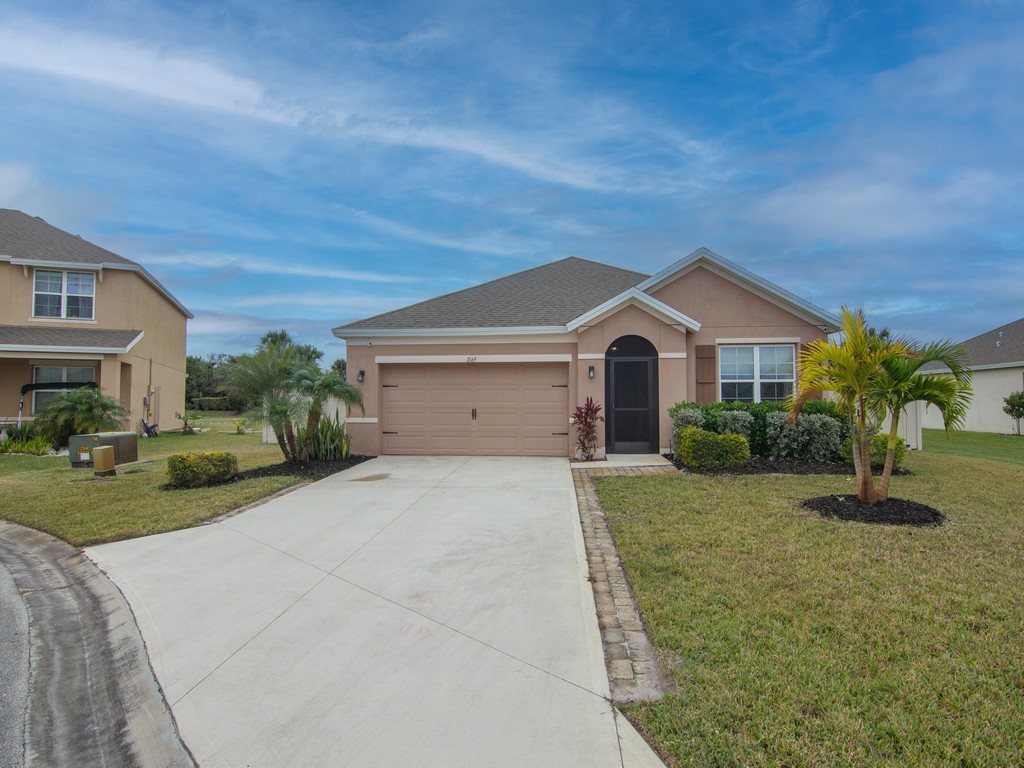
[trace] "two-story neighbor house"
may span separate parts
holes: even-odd
[[[0,423],[16,420],[21,406],[23,417],[30,418],[36,409],[70,382],[95,382],[105,393],[120,400],[131,411],[130,429],[138,429],[142,418],[152,423],[173,424],[175,412],[184,410],[186,321],[194,316],[142,266],[20,211],[0,209]],[[49,387],[20,394],[25,384],[53,384]]]
[[[672,437],[668,408],[684,399],[702,402],[783,400],[793,392],[800,346],[838,330],[837,317],[703,247],[653,276],[577,258],[569,258],[333,329],[336,336],[346,340],[348,375],[362,391],[366,411],[348,419],[355,452],[366,454],[469,454],[573,456],[574,452],[570,412],[590,396],[602,405],[606,419],[597,454],[667,452]]]

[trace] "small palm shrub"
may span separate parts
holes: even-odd
[[[307,435],[305,428],[299,428],[297,432],[297,442],[300,451],[306,454],[309,460],[320,461],[345,461],[351,456],[351,438],[336,412],[333,420],[329,418],[322,418],[311,435]]]
[[[200,426],[202,417],[197,414],[192,412],[180,413],[175,412],[175,418],[183,422],[182,434],[187,435],[192,435],[196,434]]]
[[[576,428],[577,434],[577,451],[582,461],[593,461],[598,439],[597,432],[597,424],[605,420],[600,414],[602,407],[589,396],[583,406],[577,406],[572,420]]]
[[[204,487],[228,481],[238,474],[238,458],[232,453],[223,451],[191,452],[171,455],[167,461],[168,484],[173,487],[184,488]]]
[[[742,468],[750,458],[749,443],[739,434],[719,434],[694,427],[689,427],[678,434],[674,448],[675,456],[682,465],[694,469],[716,471]]]
[[[87,434],[120,429],[129,418],[131,413],[117,400],[102,393],[100,389],[92,387],[85,387],[58,393],[38,410],[34,417],[34,426],[36,434],[45,438],[58,448],[67,446],[70,436],[76,434]]]
[[[754,420],[754,418],[750,413],[743,411],[725,411],[719,415],[717,425],[717,432],[721,434],[736,434],[740,435],[749,441]]]

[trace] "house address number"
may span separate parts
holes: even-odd
[[[477,357],[475,356],[467,356],[466,361],[468,363],[476,363],[477,361]]]

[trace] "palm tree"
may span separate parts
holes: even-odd
[[[293,424],[300,407],[291,384],[293,361],[292,349],[290,345],[272,342],[259,348],[254,353],[237,356],[226,368],[224,377],[226,389],[230,395],[246,402],[255,403],[247,416],[251,421],[269,424],[273,431],[286,461],[298,460]]]
[[[884,406],[891,418],[885,463],[878,491],[880,500],[886,500],[893,465],[899,420],[904,410],[915,401],[922,401],[938,408],[942,415],[946,432],[960,427],[964,422],[972,394],[971,385],[972,373],[967,364],[967,355],[962,346],[945,340],[914,347],[914,356],[910,358],[896,357],[883,361],[869,394],[871,400]],[[922,372],[922,367],[935,361],[949,369],[949,373]]]
[[[58,446],[66,445],[70,436],[74,434],[87,434],[121,429],[130,416],[129,411],[116,399],[104,394],[96,387],[88,386],[56,394],[35,413],[34,422],[36,431]]]
[[[333,370],[323,373],[314,367],[309,366],[298,369],[291,378],[290,385],[309,399],[306,422],[305,439],[301,448],[300,460],[308,461],[311,438],[319,426],[324,405],[329,398],[339,399],[346,405],[346,416],[353,406],[358,406],[363,411],[362,393]]]
[[[842,309],[842,341],[817,340],[808,344],[800,356],[798,385],[787,405],[791,420],[795,420],[807,400],[816,395],[830,396],[849,419],[859,502],[871,504],[886,500],[893,465],[899,417],[905,407],[920,399],[942,410],[947,430],[961,424],[970,395],[970,373],[964,364],[963,350],[947,341],[921,346],[911,339],[873,332],[866,324],[862,310]],[[870,434],[887,412],[891,418],[889,442],[880,484],[876,487],[870,461]],[[931,361],[941,361],[950,368],[950,374],[920,372],[920,367]]]

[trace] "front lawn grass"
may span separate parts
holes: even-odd
[[[263,445],[259,434],[236,435],[212,431],[195,435],[164,433],[157,438],[139,439],[139,464],[118,467],[115,478],[95,479],[91,469],[72,469],[69,457],[37,457],[0,455],[0,518],[51,533],[77,547],[186,528],[259,499],[297,482],[290,476],[248,479],[210,488],[166,491],[166,457],[176,452],[224,450],[237,454],[240,470],[279,463],[284,459],[277,444]]]
[[[659,702],[626,707],[627,713],[674,764],[691,766],[1024,765],[1024,519],[1020,468],[1004,458],[987,458],[993,444],[986,444],[979,457],[927,450],[910,456],[912,475],[893,478],[892,495],[928,504],[948,514],[946,524],[937,528],[907,528],[829,521],[796,506],[804,499],[829,493],[854,493],[853,477],[764,475],[740,476],[603,477],[594,479],[644,616],[677,689]]]
[[[1019,464],[1024,464],[1024,438],[1017,436],[975,432],[952,432],[947,435],[943,430],[925,429],[922,438],[924,452],[930,453],[982,459]]]

